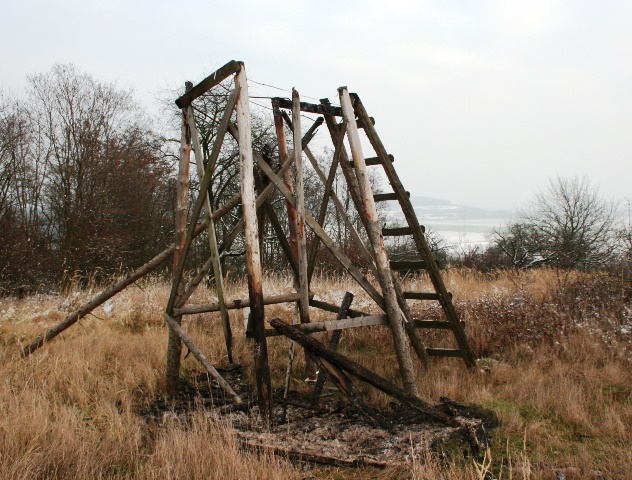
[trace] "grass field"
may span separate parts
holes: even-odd
[[[416,457],[410,464],[387,470],[323,468],[293,464],[284,459],[241,449],[228,425],[199,406],[184,420],[175,417],[162,423],[150,422],[138,413],[162,394],[167,332],[162,316],[170,285],[154,277],[129,288],[26,360],[19,358],[20,347],[41,333],[96,292],[97,288],[76,291],[66,297],[40,295],[23,299],[0,299],[0,479],[89,478],[247,479],[252,478],[515,478],[630,478],[632,465],[632,308],[624,284],[611,277],[545,270],[483,274],[467,270],[449,270],[444,275],[472,343],[481,358],[476,372],[470,372],[456,359],[436,359],[428,370],[419,369],[419,387],[423,398],[434,403],[442,396],[494,410],[502,425],[493,431],[490,448],[482,459],[464,458],[457,446],[446,445],[443,450]],[[341,351],[383,376],[396,381],[396,359],[384,326],[344,332]],[[185,320],[185,327],[214,364],[227,365],[218,315],[204,314]],[[338,304],[347,289],[357,295],[352,307],[371,311],[370,302],[351,281],[332,278],[317,278],[312,289],[322,299]],[[275,386],[282,385],[288,341],[281,338],[269,339],[270,365]],[[243,315],[238,311],[231,313],[236,340],[236,361],[251,371],[252,355],[243,333]],[[441,319],[441,312],[433,302],[415,302],[413,310],[418,319]],[[290,291],[291,279],[267,278],[263,290],[269,294]],[[392,400],[370,388],[361,387],[362,396],[372,405],[385,406]],[[292,321],[292,306],[266,306],[266,316]],[[227,298],[245,298],[245,284],[233,279],[228,284]],[[183,362],[183,378],[191,378],[203,371],[191,356]],[[451,340],[440,333],[424,336],[428,346],[452,346]],[[426,277],[405,280],[418,290],[430,287]],[[191,302],[207,300],[212,294],[202,288]],[[311,309],[316,320],[331,319],[333,315]],[[300,358],[296,377],[301,378]]]

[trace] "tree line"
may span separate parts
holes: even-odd
[[[70,65],[56,65],[48,72],[28,77],[26,90],[19,96],[0,95],[0,294],[19,294],[35,291],[64,289],[77,282],[106,278],[124,269],[137,268],[173,242],[179,119],[179,112],[170,100],[164,110],[167,127],[159,130],[127,89],[96,79]],[[629,223],[623,224],[617,204],[604,198],[586,178],[555,179],[521,210],[517,220],[495,231],[489,246],[454,255],[437,234],[427,232],[440,264],[457,263],[482,269],[503,268],[534,268],[541,265],[590,270],[630,264],[632,246]],[[227,134],[220,156],[213,168],[213,181],[208,193],[214,210],[239,192],[238,150],[236,141]],[[230,80],[197,100],[194,105],[204,161],[212,147],[231,86]],[[278,167],[278,145],[270,112],[253,112],[253,145],[272,166]],[[325,229],[359,267],[363,263],[345,223],[330,201]],[[268,224],[260,241],[264,267],[270,271],[287,268],[276,231]],[[317,217],[323,192],[322,183],[313,168],[305,168],[306,210]],[[220,257],[226,274],[238,275],[243,272],[243,239],[239,237]],[[357,231],[364,232],[340,170],[333,186]],[[238,206],[216,224],[220,245],[239,220],[241,212]],[[191,269],[201,265],[209,255],[207,242],[198,239],[189,258]],[[414,247],[402,238],[389,245],[392,255],[401,260],[413,254]],[[287,234],[284,199],[276,192],[270,200]],[[317,265],[322,272],[334,272],[339,267],[323,248]],[[334,152],[323,149],[315,154],[322,171],[328,172]],[[380,179],[376,174],[372,180],[375,192],[380,192]],[[197,195],[196,178],[192,175],[190,195]],[[259,186],[267,181],[260,172],[256,172]]]

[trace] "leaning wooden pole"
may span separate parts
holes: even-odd
[[[407,320],[404,316],[399,306],[390,269],[389,261],[382,234],[382,228],[378,216],[355,118],[355,113],[346,87],[341,87],[339,91],[344,120],[347,122],[347,133],[359,188],[365,210],[367,231],[370,240],[374,251],[379,280],[383,293],[386,313],[389,319],[404,388],[409,393],[416,395],[418,390],[410,350],[410,346],[404,325]]]
[[[78,309],[67,317],[61,322],[57,324],[38,337],[22,349],[22,357],[27,357],[49,341],[73,325],[79,320],[101,305],[121,291],[157,268],[166,262],[174,252],[175,246],[172,245],[145,264],[120,281],[114,283],[84,304]]]
[[[208,359],[192,340],[190,338],[175,319],[165,313],[165,319],[173,331],[177,334],[194,356],[205,368],[211,377],[216,380],[222,390],[231,397],[231,399],[236,406],[242,408],[244,407],[244,402],[214,367]]]
[[[265,333],[262,282],[262,273],[259,248],[254,182],[252,141],[247,79],[244,65],[241,63],[241,67],[235,78],[235,85],[241,88],[236,107],[239,143],[240,168],[241,191],[245,241],[248,284],[254,341],[254,355],[255,373],[259,406],[264,423],[272,420],[272,392]]]
[[[176,233],[175,248],[173,262],[173,272],[177,273],[186,240],[188,201],[190,156],[192,148],[191,131],[186,112],[186,108],[182,110],[181,141],[179,163],[176,203],[175,223]],[[178,388],[182,346],[181,337],[170,327],[168,339],[166,367],[166,391],[174,394]],[[181,317],[177,317],[173,320],[180,326]],[[179,282],[181,278],[174,278],[173,282]]]

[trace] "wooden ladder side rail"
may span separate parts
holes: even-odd
[[[381,230],[382,226],[379,220],[369,178],[353,109],[347,87],[338,88],[344,119],[347,123],[347,135],[363,204],[368,235],[374,252],[379,282],[382,289],[387,315],[389,319],[404,389],[412,395],[416,395],[418,391],[414,368],[410,352],[410,344],[405,325],[408,321],[401,310],[397,298],[390,269],[388,255],[385,248]]]
[[[413,238],[420,253],[427,263],[427,269],[432,283],[440,297],[439,301],[446,315],[447,320],[453,324],[455,337],[460,349],[463,353],[463,358],[468,368],[474,368],[476,364],[476,357],[470,346],[455,309],[441,276],[438,266],[423,233],[415,212],[403,186],[389,159],[386,151],[359,97],[354,94],[355,103],[354,110],[365,127],[364,131],[375,151],[381,159],[389,182],[398,196],[398,200],[406,219],[413,230]]]

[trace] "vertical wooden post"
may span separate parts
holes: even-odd
[[[227,349],[227,354],[229,363],[233,364],[232,349],[232,334],[228,312],[225,305],[224,295],[223,280],[215,228],[215,224],[208,191],[199,193],[205,196],[204,203],[204,209],[206,213],[207,231],[213,274],[215,280],[216,290],[225,341]],[[193,148],[195,155],[198,179],[201,185],[205,171],[202,150],[196,126],[193,109],[189,104],[186,111],[190,128]],[[215,142],[222,142],[222,138],[217,138]]]
[[[342,110],[344,118],[347,123],[347,133],[359,188],[366,216],[365,220],[367,231],[374,251],[379,280],[384,296],[386,311],[393,336],[404,389],[409,393],[417,395],[417,387],[414,369],[410,353],[410,346],[404,326],[405,318],[399,307],[391,273],[388,256],[384,244],[381,227],[378,217],[374,199],[360,140],[354,112],[347,88],[342,86],[339,91]]]
[[[176,272],[181,259],[181,255],[186,239],[187,215],[189,180],[189,171],[191,148],[191,133],[187,118],[186,112],[183,108],[182,113],[181,140],[176,203],[175,221],[176,233],[175,248],[173,258],[173,271]],[[180,338],[174,330],[170,327],[168,340],[166,370],[166,390],[172,394],[177,392],[181,359],[182,343]],[[181,323],[181,317],[175,317],[175,321],[179,326]],[[187,81],[187,92],[193,86]],[[173,312],[167,312],[170,316]]]
[[[309,312],[309,306],[308,289],[309,291],[307,268],[307,252],[305,230],[304,178],[303,177],[303,168],[301,138],[300,105],[300,95],[294,88],[292,92],[293,108],[292,112],[293,128],[294,161],[296,169],[296,192],[297,230],[298,255],[299,277],[299,288],[298,292],[300,296],[299,307],[300,323],[310,323]]]
[[[245,67],[242,63],[235,79],[236,86],[240,87],[240,92],[236,107],[237,116],[240,165],[241,192],[246,250],[246,257],[249,294],[254,342],[254,359],[257,390],[260,412],[265,422],[269,422],[272,418],[272,393],[266,341],[264,326],[264,310],[262,286],[262,273],[259,248],[253,166],[253,160],[250,113],[249,107],[248,88]]]
[[[282,116],[278,106],[273,103],[273,109],[275,128],[277,137],[280,163],[284,164],[289,155]],[[294,260],[298,263],[298,245],[297,222],[297,215],[296,208],[290,202],[286,200],[286,206],[292,250],[294,256]],[[282,177],[286,186],[291,193],[294,193],[293,181],[293,177],[291,169],[285,171]],[[296,286],[298,289],[298,277],[296,280]]]

